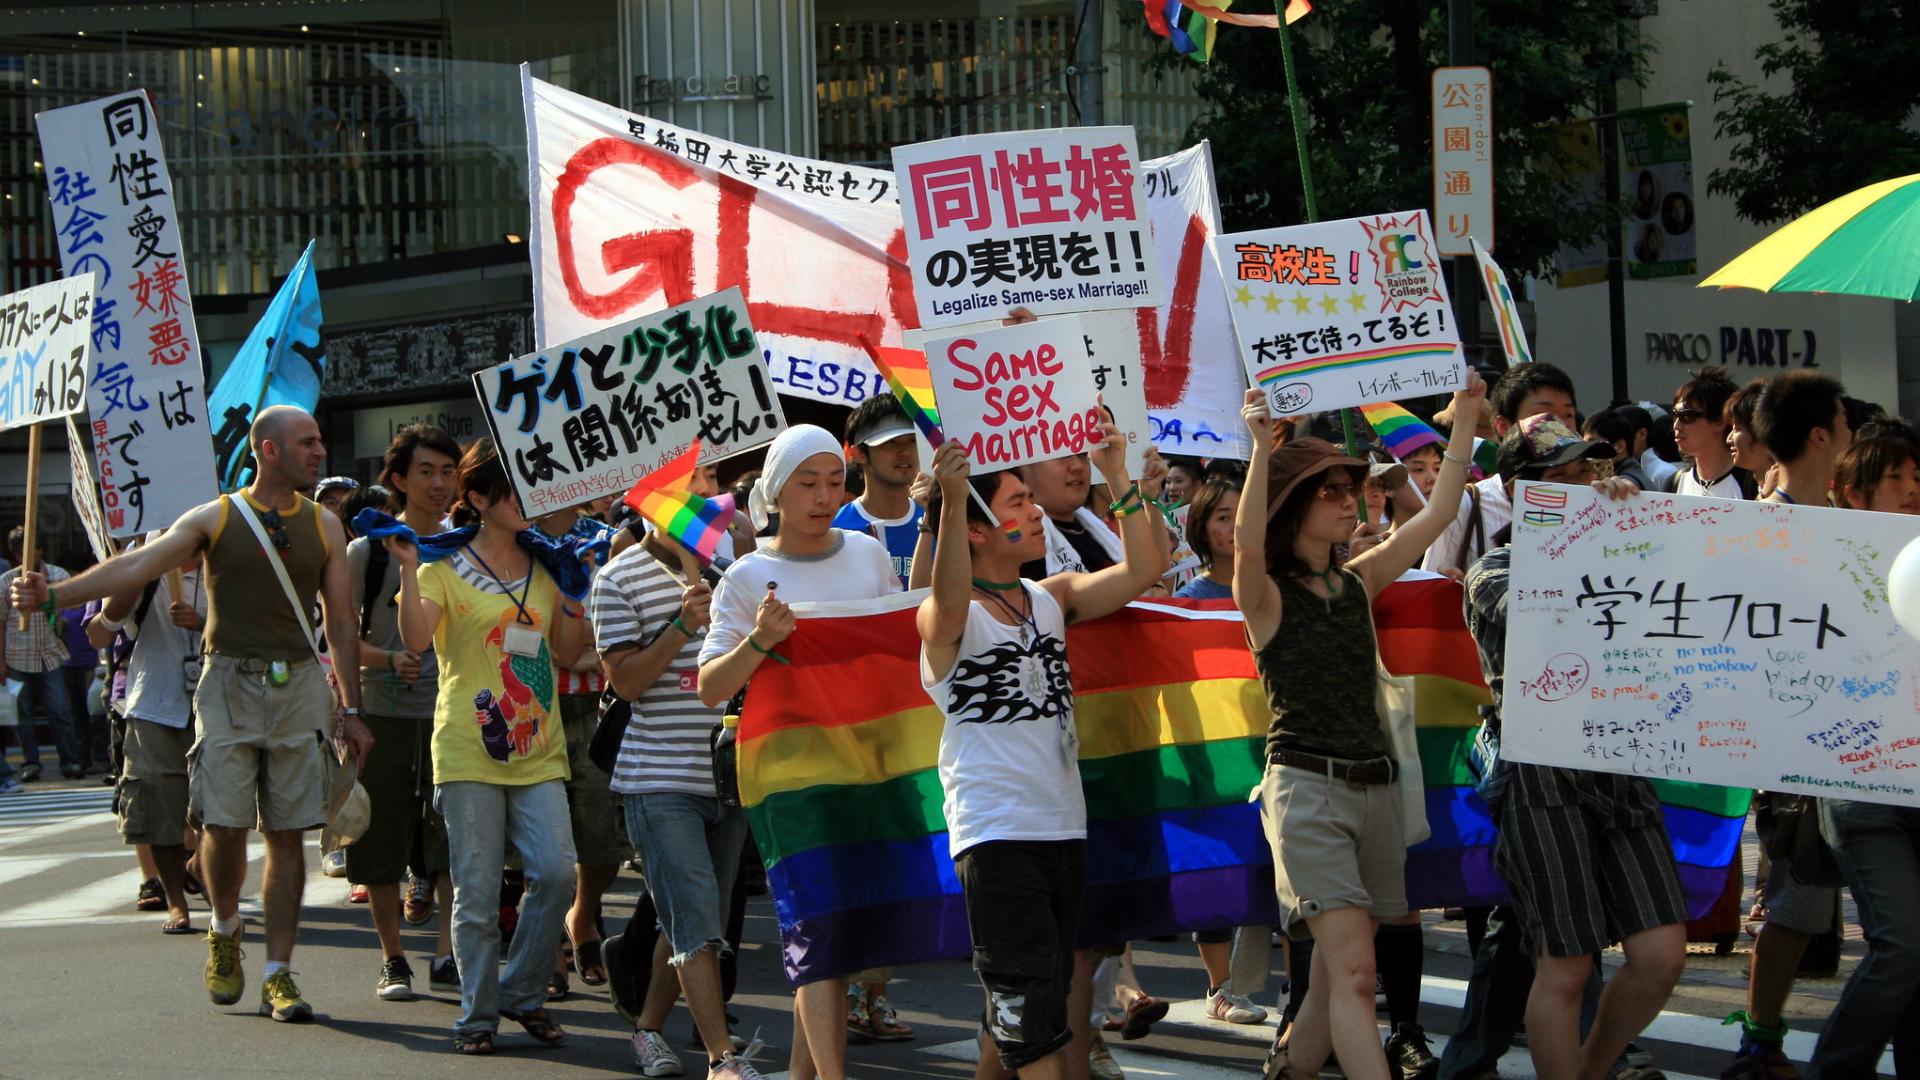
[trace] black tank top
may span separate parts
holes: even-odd
[[[1282,625],[1254,657],[1272,712],[1267,742],[1268,753],[1283,749],[1336,758],[1361,760],[1386,756],[1391,752],[1375,707],[1375,642],[1365,586],[1355,573],[1342,569],[1344,589],[1329,602],[1296,580],[1275,578],[1282,600]]]

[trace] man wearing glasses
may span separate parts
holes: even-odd
[[[304,609],[318,592],[331,656],[343,671],[357,670],[359,645],[343,526],[298,492],[315,485],[327,453],[313,417],[290,406],[262,410],[250,431],[250,445],[258,465],[251,487],[194,508],[159,539],[50,587],[42,573],[22,574],[10,587],[11,604],[22,612],[55,611],[137,588],[202,555],[209,613],[203,636],[207,656],[195,698],[199,731],[190,757],[189,813],[204,829],[200,854],[213,915],[205,977],[214,1004],[232,1005],[244,992],[238,901],[247,871],[246,833],[258,825],[266,840],[264,891],[266,963],[259,1012],[285,1022],[313,1019],[289,972],[305,875],[301,834],[324,823],[329,733],[349,760],[362,761],[373,740],[360,718],[358,679],[339,680],[344,707],[335,710]]]

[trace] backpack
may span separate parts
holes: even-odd
[[[363,599],[360,616],[361,637],[366,640],[370,634],[371,616],[391,557],[384,544],[368,539],[368,557],[363,580]],[[389,603],[396,603],[390,596]]]

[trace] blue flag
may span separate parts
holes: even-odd
[[[274,405],[291,405],[312,413],[320,399],[326,368],[320,299],[312,264],[312,240],[224,374],[208,395],[208,417],[212,426],[220,487],[223,492],[234,492],[249,479],[253,467],[247,434],[258,411]]]

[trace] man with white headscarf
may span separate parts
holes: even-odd
[[[715,707],[742,691],[755,671],[795,629],[795,618],[789,603],[877,598],[902,590],[886,547],[865,533],[835,529],[831,523],[844,502],[845,466],[840,443],[826,429],[802,424],[782,432],[773,442],[749,502],[755,529],[765,529],[771,512],[780,514],[779,532],[730,566],[713,596],[711,622],[699,656],[698,693],[703,703]],[[792,1080],[846,1080],[847,1004],[844,978],[830,978],[800,986],[796,991],[795,1030],[789,1073]]]

